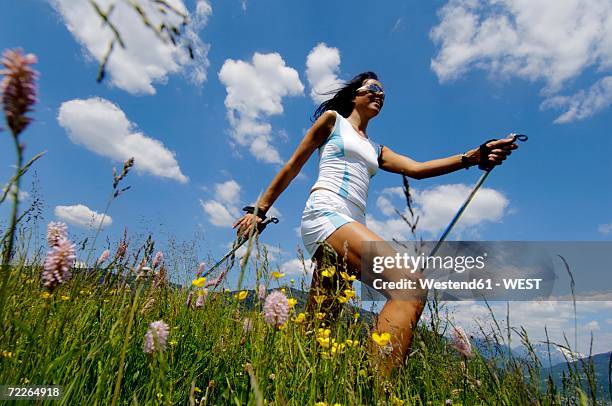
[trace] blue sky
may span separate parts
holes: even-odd
[[[122,30],[129,47],[112,55],[107,79],[102,85],[95,82],[101,48],[105,49],[109,35],[85,1],[26,0],[6,3],[0,16],[0,49],[20,47],[38,56],[40,100],[34,115],[35,121],[24,135],[28,155],[47,149],[47,155],[35,165],[45,203],[44,220],[68,219],[75,239],[92,233],[84,224],[89,210],[101,214],[111,191],[112,169],[133,152],[137,154],[137,170],[126,179],[132,189],[113,203],[103,235],[115,242],[126,226],[130,234],[153,232],[163,248],[171,235],[179,242],[199,238],[198,258],[221,257],[234,236],[227,219],[240,215],[240,208],[254,201],[296,147],[307,128],[316,105],[310,92],[367,70],[376,71],[385,87],[386,99],[382,113],[367,127],[370,138],[418,161],[460,153],[490,138],[499,138],[515,130],[531,137],[503,166],[495,170],[459,226],[454,237],[499,240],[612,240],[612,159],[612,52],[611,8],[596,9],[594,1],[533,2],[526,4],[508,0],[493,7],[486,1],[385,2],[381,4],[361,1],[311,2],[255,1],[173,1],[190,13],[193,22],[188,28],[200,56],[190,63],[182,53],[149,39],[126,7],[116,9],[114,17],[127,23]],[[294,269],[301,211],[318,173],[315,155],[274,205],[282,222],[266,230],[261,240],[271,246],[275,263],[287,271]],[[437,178],[413,182],[424,238],[436,238],[480,174],[475,168]],[[372,182],[368,204],[369,226],[384,237],[405,237],[409,235],[390,207],[403,208],[400,177],[380,171]],[[586,312],[582,324],[596,322],[595,334],[612,339],[612,322],[606,314]],[[9,137],[0,137],[0,179],[11,177],[12,149]],[[3,220],[9,214],[6,203],[0,209]]]

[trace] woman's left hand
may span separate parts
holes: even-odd
[[[492,168],[503,163],[512,152],[514,150],[518,148],[515,137],[512,135],[503,139],[488,142],[486,145],[489,151],[488,155],[485,159],[489,168]],[[480,148],[473,150],[472,161],[474,164],[478,164],[481,160],[480,155]]]

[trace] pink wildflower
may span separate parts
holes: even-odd
[[[204,273],[205,269],[205,263],[203,262],[199,264],[198,270],[196,276],[199,278]]]
[[[452,338],[452,347],[456,349],[458,352],[467,357],[473,356],[471,344],[469,338],[465,332],[462,327],[454,327],[452,333],[451,332]]]
[[[97,264],[99,265],[103,263],[108,260],[110,253],[111,252],[107,249],[108,250],[103,251],[96,263]]]
[[[50,248],[56,246],[59,240],[63,238],[67,240],[67,225],[62,222],[50,222],[47,227],[47,241]]]
[[[245,318],[243,321],[243,332],[246,333],[252,331],[253,324],[251,319],[249,318]]]
[[[265,285],[261,284],[259,284],[258,289],[258,297],[260,300],[264,300],[266,296],[267,292]]]
[[[267,323],[275,327],[279,327],[287,322],[289,311],[288,298],[280,291],[274,291],[268,295],[265,301],[263,311],[264,309],[264,317]]]
[[[44,270],[42,274],[43,285],[49,289],[52,290],[58,285],[69,279],[71,275],[70,268],[73,266],[76,259],[75,245],[71,243],[68,239],[62,237],[51,249],[48,253],[44,263]]]
[[[24,55],[21,49],[5,50],[1,63],[6,67],[0,73],[4,75],[3,79],[0,83],[0,91],[2,94],[2,101],[7,122],[13,134],[16,136],[24,130],[32,120],[25,115],[32,110],[32,106],[36,103],[36,85],[35,81],[39,73],[30,67],[37,62],[36,56],[32,54]]]
[[[205,290],[203,291],[199,291],[198,294],[195,304],[195,307],[199,309],[204,307],[206,297],[208,292]]]
[[[152,266],[154,269],[158,267],[159,265],[163,263],[164,257],[162,252],[160,251],[158,251],[155,255],[154,260],[153,258]]]
[[[160,352],[165,350],[167,340],[169,332],[169,327],[164,321],[160,320],[159,321],[155,321],[149,324],[149,329],[145,335],[145,339],[143,348],[144,352],[150,354],[156,351],[160,351]]]
[[[123,259],[127,251],[128,246],[126,241],[125,240],[121,240],[119,244],[116,251],[115,256],[118,259]]]

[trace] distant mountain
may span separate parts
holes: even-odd
[[[598,398],[611,400],[609,391],[610,367],[612,360],[612,352],[608,352],[594,355],[590,357],[585,357],[576,361],[568,363],[560,363],[550,368],[543,368],[541,372],[542,381],[544,382],[551,376],[556,386],[562,386],[563,373],[567,376],[571,373],[582,375],[583,389],[587,395],[590,391],[586,376],[585,368],[588,372],[589,367],[589,363],[592,363],[597,385]]]
[[[510,350],[508,346],[504,344],[498,344],[490,339],[486,339],[481,337],[471,337],[472,342],[478,351],[484,358],[488,359],[500,357],[504,358],[508,356],[510,352]]]
[[[574,362],[587,356],[578,352],[573,352],[564,348],[552,344],[548,345],[545,343],[537,343],[532,345],[533,355],[530,352],[526,346],[520,346],[513,349],[513,355],[518,358],[522,358],[528,360],[532,360],[534,355],[537,357],[543,368],[553,366],[561,363]]]

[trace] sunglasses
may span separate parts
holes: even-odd
[[[385,96],[384,91],[379,85],[375,84],[369,84],[361,87],[356,90],[358,92],[366,92],[372,94],[377,94],[384,100]]]

